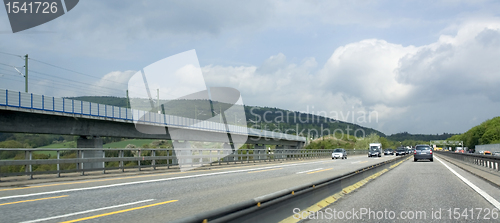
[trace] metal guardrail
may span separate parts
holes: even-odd
[[[100,119],[104,118],[116,121],[135,122],[147,124],[178,127],[185,128],[192,128],[201,130],[223,132],[228,132],[260,137],[263,138],[270,138],[292,140],[305,142],[306,138],[304,137],[277,132],[250,128],[229,124],[227,130],[225,124],[188,118],[157,113],[114,106],[95,103],[64,98],[59,98],[47,96],[2,89],[0,89],[0,106],[16,108],[29,109],[33,112],[51,112],[57,115],[76,115],[85,116],[88,118]]]
[[[475,154],[461,153],[450,152],[440,151],[434,151],[438,154],[446,156],[469,163],[475,164],[476,165],[485,167],[493,170],[500,171],[500,156],[484,155]]]
[[[325,157],[330,157],[333,150],[287,149],[276,149],[272,150],[262,149],[241,149],[237,150],[233,153],[231,149],[180,149],[176,150],[172,149],[150,148],[119,149],[101,148],[72,148],[50,149],[0,148],[0,153],[5,152],[15,152],[18,158],[20,153],[23,159],[16,159],[0,160],[0,177],[27,175],[31,178],[36,174],[56,174],[60,177],[61,173],[78,172],[84,173],[90,171],[102,171],[119,169],[123,170],[136,167],[139,171],[143,168],[148,168],[167,167],[167,169],[181,164],[193,166],[236,163],[297,159],[303,159]],[[40,159],[35,159],[35,155],[46,153],[51,151],[56,152],[55,156],[50,156],[46,155]],[[348,155],[366,154],[366,151],[359,150],[355,151],[348,150]],[[85,153],[93,153],[91,158],[86,158]],[[176,157],[176,153],[188,153]],[[102,156],[96,156],[96,152],[100,152]]]

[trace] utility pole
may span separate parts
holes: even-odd
[[[28,90],[28,54],[26,54],[25,57],[25,91],[27,94]]]

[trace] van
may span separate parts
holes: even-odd
[[[383,152],[382,145],[381,143],[370,143],[369,146],[369,150],[368,157],[376,156],[381,157]]]

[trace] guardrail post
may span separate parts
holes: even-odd
[[[105,169],[106,169],[105,165],[105,161],[102,162],[103,168],[103,174],[105,174]],[[103,158],[105,158],[105,150],[101,151],[103,152],[102,157]]]
[[[222,162],[221,155],[222,150],[218,150],[217,154],[218,156],[217,157],[219,166],[220,164],[221,166],[221,160]]]
[[[60,177],[60,166],[59,162],[60,156],[60,151],[59,150],[55,151],[57,152],[57,161],[58,159],[57,168],[57,177]]]
[[[141,162],[140,164],[141,160],[140,162],[141,155],[141,151],[139,148],[137,155],[139,159],[138,162],[138,170],[141,171]]]
[[[119,163],[119,167],[121,167],[123,173],[124,171],[124,163],[123,158]],[[124,150],[119,150],[119,157],[122,158],[124,157]]]
[[[32,165],[30,164],[29,164],[25,166],[25,172],[28,173],[29,173],[30,179],[33,179],[32,169]],[[25,159],[27,159],[31,161],[32,159],[32,151],[30,150],[26,151],[25,152]]]
[[[153,158],[152,161],[153,170],[156,170],[156,158]],[[155,157],[156,155],[156,150],[152,150],[152,157]]]
[[[82,162],[80,163],[82,172],[81,174],[83,177],[84,173],[84,160],[83,162],[84,156],[84,150],[81,150],[81,154]]]

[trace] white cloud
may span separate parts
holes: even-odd
[[[136,71],[128,70],[126,71],[113,71],[106,74],[91,87],[86,95],[103,95],[103,93],[107,93],[108,95],[119,96],[124,96],[127,89],[127,84],[129,80]],[[103,92],[101,93],[94,93],[96,92]]]
[[[443,35],[434,43],[421,46],[404,46],[377,39],[369,39],[344,45],[336,49],[330,58],[318,72],[314,58],[305,59],[301,64],[290,63],[282,53],[272,56],[259,67],[253,66],[227,67],[210,65],[203,68],[204,75],[210,84],[223,86],[232,85],[241,91],[247,104],[277,107],[312,112],[323,111],[347,114],[347,112],[377,112],[378,121],[358,124],[375,128],[387,133],[406,131],[423,133],[454,132],[462,132],[486,119],[498,115],[500,96],[500,64],[497,60],[500,56],[500,21],[494,20],[469,21],[457,27],[456,35]],[[489,110],[479,112],[474,106],[481,106]]]

